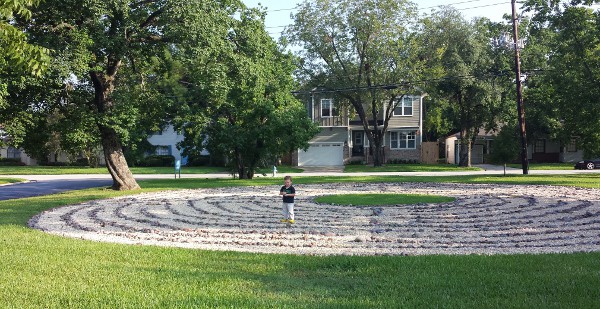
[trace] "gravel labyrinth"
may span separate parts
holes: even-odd
[[[48,210],[31,219],[30,226],[56,235],[100,241],[234,251],[320,255],[396,255],[549,253],[600,251],[600,190],[566,187],[469,184],[390,183],[386,184],[350,184],[296,185],[296,225],[281,224],[279,187],[245,187],[189,190],[152,193],[95,201]],[[318,204],[313,201],[314,196],[345,193],[413,193],[451,196],[456,198],[455,202],[436,204],[400,205],[369,207]]]

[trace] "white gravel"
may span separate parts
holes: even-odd
[[[475,184],[388,183],[384,184],[338,184],[308,185],[296,184],[296,224],[291,225],[278,222],[281,217],[279,187],[245,187],[172,191],[144,194],[89,202],[57,208],[42,213],[30,220],[30,226],[56,235],[98,241],[133,244],[168,246],[214,250],[228,250],[249,252],[318,255],[399,255],[552,253],[600,251],[600,190],[567,187]],[[367,207],[318,204],[313,201],[315,196],[347,193],[409,193],[442,195],[455,197],[456,201],[448,203]]]

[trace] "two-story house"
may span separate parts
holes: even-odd
[[[350,117],[351,113],[338,105],[334,99],[326,93],[322,94],[314,93],[306,104],[309,115],[321,128],[321,132],[309,142],[309,148],[305,151],[300,149],[292,158],[292,164],[299,166],[340,166],[355,161],[366,163],[372,162],[372,158],[368,140],[359,117]],[[394,110],[384,137],[384,162],[405,161],[415,161],[420,162],[421,156],[422,133],[423,120],[422,115],[423,95],[411,95],[403,97]],[[381,111],[378,125],[382,128],[384,111]]]

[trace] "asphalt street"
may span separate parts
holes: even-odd
[[[5,200],[53,194],[73,190],[77,190],[104,186],[108,187],[112,185],[112,179],[87,179],[83,180],[79,179],[52,179],[54,180],[31,181],[2,186],[0,186],[0,200]]]

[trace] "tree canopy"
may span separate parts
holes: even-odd
[[[539,121],[531,122],[539,133],[558,139],[566,145],[576,140],[578,149],[583,149],[587,157],[600,155],[600,115],[596,112],[600,102],[600,11],[587,6],[600,1],[572,1],[568,4],[557,1],[548,2],[534,1],[526,1],[524,5],[525,10],[533,12],[530,34],[532,49],[524,60],[524,66],[532,69],[533,73],[528,79],[525,99],[526,105]]]
[[[185,133],[184,150],[186,154],[204,148],[214,156],[221,156],[226,158],[233,171],[241,178],[252,178],[256,168],[262,165],[272,165],[281,156],[299,148],[306,148],[308,140],[318,131],[308,116],[303,104],[293,97],[294,82],[292,74],[295,68],[292,56],[281,51],[266,31],[264,25],[264,14],[255,9],[241,10],[240,18],[233,23],[222,48],[213,50],[211,54],[202,54],[191,60],[190,87],[192,98],[185,107],[179,121],[179,125]],[[211,59],[221,59],[217,63]]]
[[[315,0],[306,1],[299,5],[297,13],[293,15],[294,24],[286,29],[285,40],[302,48],[299,52],[301,60],[298,74],[308,89],[318,87],[334,93],[339,103],[352,106],[362,125],[370,144],[374,147],[374,165],[382,165],[382,149],[388,122],[401,97],[407,94],[418,94],[418,90],[407,81],[418,80],[426,69],[415,52],[417,43],[413,31],[417,21],[416,4],[407,1],[385,0],[370,0],[366,1],[350,0]]]
[[[53,50],[51,68],[42,81],[34,82],[45,86],[33,89],[27,97],[17,97],[14,101],[21,104],[20,110],[32,114],[31,104],[39,105],[33,112],[43,111],[49,115],[59,110],[64,116],[70,114],[75,117],[79,135],[66,137],[71,140],[84,139],[93,142],[94,136],[98,139],[102,147],[107,167],[114,181],[113,188],[122,190],[139,188],[128,167],[123,152],[123,144],[129,141],[131,132],[135,132],[139,124],[150,125],[166,121],[175,101],[168,98],[177,89],[172,84],[178,73],[170,58],[186,58],[191,51],[219,49],[229,27],[241,5],[238,1],[185,1],[181,0],[153,1],[134,1],[58,0],[43,2],[32,11],[30,22],[23,20],[15,25],[29,34],[34,42]]]
[[[18,19],[30,20],[32,14],[29,7],[39,4],[39,0],[1,0],[0,5],[0,108],[4,105],[4,98],[7,94],[7,88],[10,79],[14,79],[22,72],[35,75],[40,76],[46,67],[49,60],[47,49],[31,44],[28,40],[27,33],[15,26],[15,20]]]
[[[501,54],[493,50],[490,40],[492,36],[497,35],[492,23],[485,19],[476,19],[468,23],[456,9],[447,7],[424,19],[420,33],[423,50],[429,66],[437,72],[437,78],[427,83],[425,87],[432,102],[431,112],[426,118],[428,127],[433,129],[442,128],[450,128],[460,133],[460,166],[470,166],[472,143],[481,129],[495,129],[502,121],[501,116],[508,112],[504,94],[508,89],[511,76],[505,72],[508,68]]]

